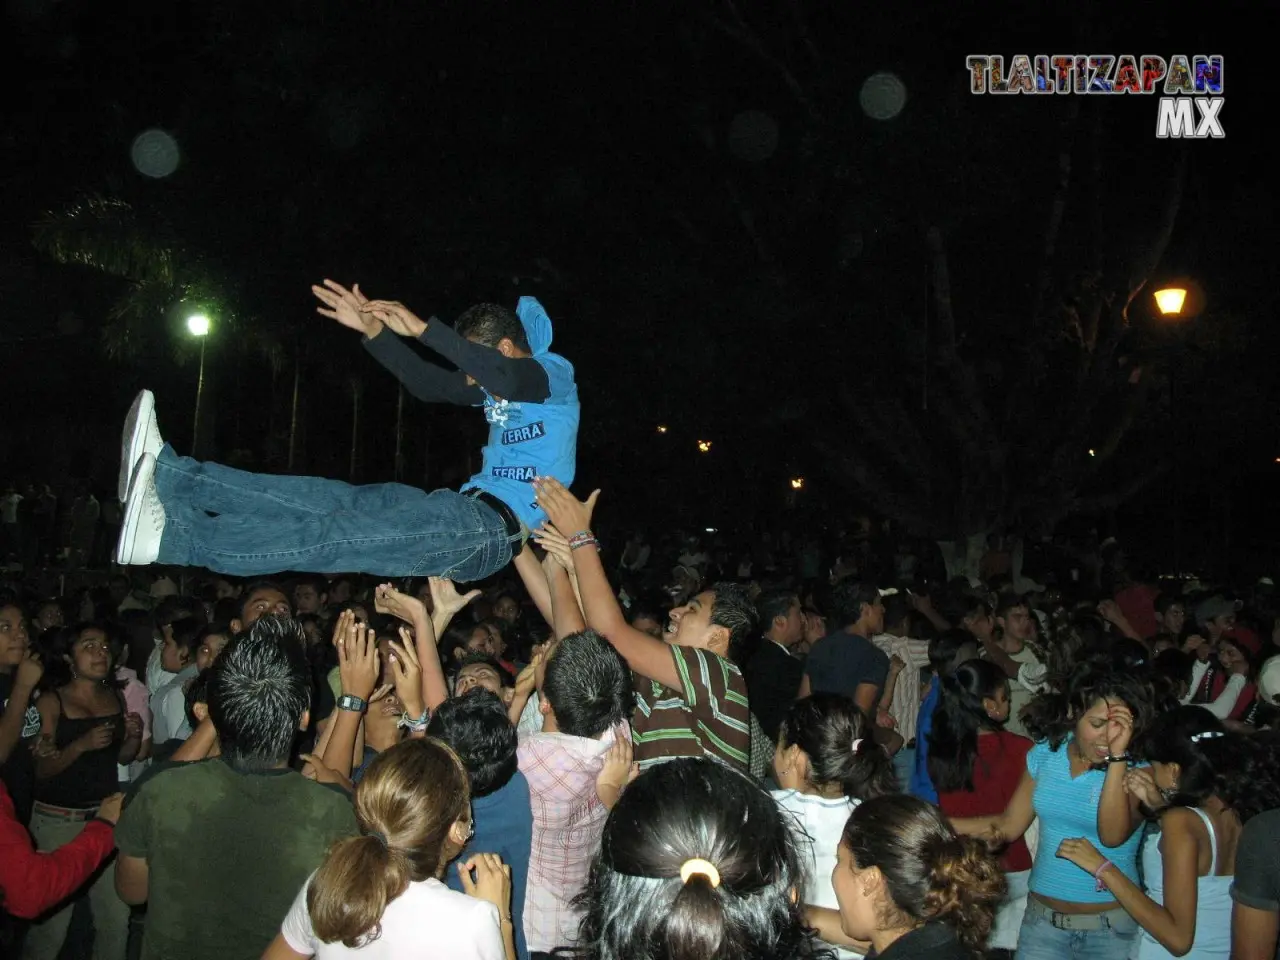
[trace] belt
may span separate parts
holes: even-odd
[[[70,822],[82,822],[94,819],[97,815],[99,808],[95,806],[90,808],[69,808],[47,804],[36,800],[33,805],[33,812],[45,817]]]
[[[527,530],[523,523],[507,504],[499,498],[485,491],[475,488],[469,488],[462,491],[463,495],[483,503],[490,507],[500,518],[503,522],[509,537],[514,540],[518,538],[523,542],[527,536]]]
[[[1116,919],[1125,918],[1129,916],[1123,908],[1117,907],[1102,912],[1078,914],[1057,912],[1034,896],[1028,896],[1026,910],[1046,918],[1055,928],[1071,931],[1098,931],[1112,928]]]

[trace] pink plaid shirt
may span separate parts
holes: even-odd
[[[608,810],[598,798],[595,782],[614,739],[614,731],[606,731],[598,741],[559,733],[521,733],[517,762],[528,783],[531,798],[533,831],[524,914],[525,937],[530,951],[549,952],[558,946],[571,946],[576,940],[581,914],[570,906],[570,901],[582,890],[587,878],[591,862],[598,848]]]

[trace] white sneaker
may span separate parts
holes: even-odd
[[[143,454],[149,453],[157,457],[163,446],[155,413],[155,398],[150,390],[142,390],[135,399],[126,418],[121,442],[121,461],[118,480],[118,498],[122,504],[128,497],[132,476]]]
[[[143,454],[134,471],[124,508],[121,530],[115,554],[116,563],[123,565],[144,565],[156,562],[166,520],[164,508],[155,486],[156,457],[151,452]]]

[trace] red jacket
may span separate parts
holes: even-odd
[[[25,827],[17,818],[13,803],[4,784],[0,780],[0,908],[15,917],[34,918],[68,897],[88,879],[114,849],[113,827],[102,820],[89,821],[79,836],[51,853],[37,852]]]

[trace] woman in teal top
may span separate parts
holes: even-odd
[[[1137,678],[1114,673],[1094,663],[1078,665],[1058,686],[1060,691],[1040,694],[1023,713],[1027,729],[1038,743],[1028,752],[1026,772],[1005,812],[995,816],[953,820],[957,832],[986,836],[1003,845],[1023,835],[1036,817],[1040,820],[1039,852],[1031,871],[1029,901],[1017,944],[1017,960],[1126,960],[1137,933],[1137,924],[1099,881],[1057,855],[1063,841],[1084,837],[1105,853],[1113,868],[1136,882],[1141,819],[1137,800],[1124,791],[1123,777],[1129,765],[1127,750],[1135,726],[1145,727],[1152,714],[1150,689]]]

